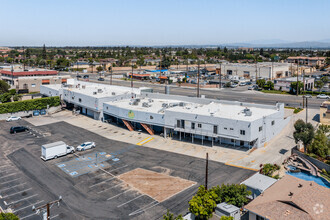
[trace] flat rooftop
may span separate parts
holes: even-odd
[[[119,95],[132,93],[136,94],[140,94],[141,89],[137,88],[133,88],[120,86],[109,85],[103,84],[93,83],[81,81],[74,80],[74,84],[72,85],[64,85],[58,84],[46,85],[42,85],[44,86],[52,89],[59,90],[61,89],[70,91],[82,94],[99,98],[115,96]]]
[[[216,117],[221,118],[235,119],[243,121],[252,121],[274,113],[279,112],[275,109],[267,108],[253,107],[249,106],[248,108],[252,112],[251,116],[247,116],[244,111],[247,107],[243,105],[236,103],[231,104],[219,103],[212,102],[208,104],[203,104],[178,100],[157,99],[153,98],[140,98],[140,102],[134,101],[135,99],[126,99],[115,101],[110,102],[106,102],[106,104],[117,107],[122,108],[153,113],[163,114],[167,111],[171,111],[183,113],[193,114]]]

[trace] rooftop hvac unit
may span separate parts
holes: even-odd
[[[116,93],[114,92],[112,92],[112,95],[116,95]]]
[[[132,105],[138,105],[138,103],[139,103],[136,99],[132,101]]]
[[[104,91],[101,89],[96,90],[99,92],[97,93],[102,93]]]
[[[97,93],[98,92],[93,92],[93,95],[96,95]]]
[[[185,104],[184,102],[180,102],[179,105],[180,106],[182,107],[186,105]]]
[[[150,98],[148,99],[149,103],[154,102],[154,100]]]
[[[86,85],[82,85],[82,89],[85,89],[86,87]]]
[[[166,103],[162,103],[162,107],[168,107],[168,104]]]
[[[143,107],[147,107],[147,108],[151,106],[151,105],[148,104],[150,103],[144,102],[142,104]]]
[[[245,116],[251,116],[252,115],[252,111],[250,109],[246,108],[242,111],[245,113]]]

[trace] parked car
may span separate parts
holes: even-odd
[[[304,95],[304,98],[312,98],[312,96],[313,95],[308,94]]]
[[[34,110],[33,112],[33,116],[39,116],[40,115],[40,111],[38,110]]]
[[[8,122],[12,121],[21,120],[21,117],[13,116],[11,116],[7,118],[6,121]]]
[[[237,86],[237,84],[231,84],[230,88],[231,87],[232,88],[236,88]]]
[[[46,111],[47,110],[44,109],[40,110],[40,115],[46,115]]]
[[[249,90],[253,90],[255,88],[253,86],[249,86],[248,89]]]
[[[82,76],[81,75],[77,75],[76,78],[82,78]]]
[[[104,81],[105,79],[100,77],[99,79],[98,77],[98,81]]]
[[[11,126],[10,131],[11,134],[16,133],[23,132],[28,130],[29,129],[23,126],[14,126],[16,127],[12,127]]]
[[[319,94],[319,96],[318,94],[316,98],[319,99],[329,99],[330,97],[327,95],[323,94]]]
[[[84,142],[84,143],[80,145],[75,149],[78,151],[84,151],[88,149],[95,148],[95,143],[93,142]]]
[[[238,85],[240,86],[244,86],[248,85],[244,82],[243,82]]]
[[[89,77],[89,75],[84,75],[83,77],[84,79],[88,79]]]

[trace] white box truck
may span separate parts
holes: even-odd
[[[58,141],[53,143],[47,144],[41,146],[41,158],[46,161],[47,160],[60,157],[61,156],[63,156],[69,153],[74,153],[75,149],[74,147],[68,145],[62,141]]]

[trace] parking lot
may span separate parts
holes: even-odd
[[[58,208],[54,206],[51,210],[51,217],[62,219],[160,219],[167,209],[175,213],[185,214],[188,210],[188,202],[200,184],[204,184],[205,168],[205,160],[184,155],[111,140],[78,127],[62,122],[35,127],[23,120],[18,122],[0,122],[0,140],[3,144],[0,149],[1,154],[0,173],[0,206],[4,209],[10,209],[22,219],[40,219],[40,215],[35,214],[31,209],[32,205],[37,206],[56,199],[62,195],[63,201]],[[222,163],[209,161],[209,186],[218,185],[222,183],[239,183],[254,173],[253,171],[227,166]],[[40,159],[40,145],[62,140],[69,145],[76,146],[86,141],[92,141],[96,142],[96,148],[83,152],[79,152],[45,162]],[[16,124],[28,125],[34,130],[31,134],[27,132],[10,135],[9,128]]]

